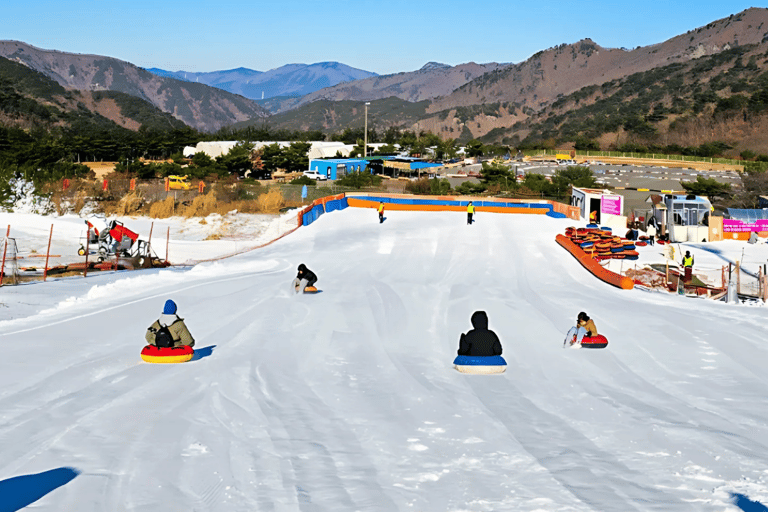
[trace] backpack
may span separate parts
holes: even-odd
[[[159,348],[172,348],[174,345],[174,340],[172,334],[167,326],[163,326],[155,332],[155,345]]]

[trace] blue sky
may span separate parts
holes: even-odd
[[[276,2],[223,0],[219,2],[160,0],[109,0],[34,1],[9,3],[3,7],[0,39],[18,40],[42,48],[115,57],[143,67],[159,67],[167,70],[210,71],[243,67],[264,71],[291,63],[338,62],[381,74],[415,70],[431,60],[452,65],[468,62],[521,62],[540,50],[589,37],[601,46],[630,48],[654,44],[756,5],[750,2],[697,0],[626,2],[602,0],[561,1],[545,0],[524,1],[388,0],[345,0]]]

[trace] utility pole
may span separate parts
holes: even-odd
[[[365,113],[364,134],[364,159],[367,158],[367,123],[368,107],[370,104],[370,102],[366,102],[365,105]]]

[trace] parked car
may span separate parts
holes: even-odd
[[[259,180],[270,180],[272,177],[272,172],[268,170],[260,169],[262,170],[254,170],[249,173],[247,177]]]
[[[327,180],[326,174],[322,174],[315,170],[307,170],[303,172],[303,176],[319,181],[323,181]]]
[[[187,180],[187,176],[181,176],[172,175],[168,176],[169,184],[169,189],[174,190],[188,190],[191,188],[191,184]]]

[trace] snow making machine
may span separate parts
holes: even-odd
[[[129,269],[146,268],[166,266],[167,264],[152,254],[150,245],[147,241],[139,239],[139,235],[125,226],[121,221],[113,220],[108,222],[102,219],[94,219],[90,221],[85,219],[85,224],[90,228],[87,242],[78,249],[78,255],[84,256],[87,252],[91,254],[96,253],[99,263],[116,261],[119,267]]]

